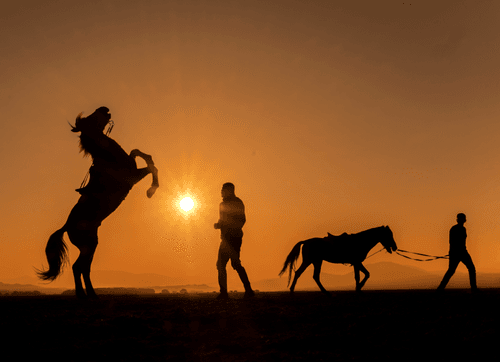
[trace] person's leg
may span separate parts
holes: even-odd
[[[219,250],[217,263],[216,264],[218,272],[218,280],[220,288],[220,297],[228,297],[227,288],[227,277],[226,266],[230,258],[230,251],[227,243],[223,240],[220,245]]]
[[[449,263],[449,267],[437,289],[439,291],[445,290],[444,289],[455,272],[458,265],[460,261],[460,258],[450,256]]]
[[[241,265],[240,256],[241,244],[241,240],[237,240],[236,242],[232,242],[230,246],[231,248],[231,264],[234,270],[236,270],[244,286],[245,290],[245,295],[248,296],[253,295],[254,293],[251,287],[245,268]]]
[[[477,290],[476,274],[476,270],[471,257],[469,253],[465,252],[461,260],[467,268],[468,269],[471,288],[473,292]]]

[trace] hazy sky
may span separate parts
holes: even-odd
[[[44,251],[49,235],[62,226],[80,194],[75,193],[91,163],[78,152],[78,136],[69,130],[79,112],[89,115],[99,106],[107,106],[115,123],[111,136],[129,153],[134,147],[152,155],[160,172],[160,187],[152,200],[145,197],[152,178],[139,182],[116,212],[104,221],[99,231],[99,244],[92,268],[195,277],[217,283],[215,264],[221,235],[212,226],[217,221],[221,184],[230,181],[236,185],[236,194],[245,202],[247,215],[241,260],[251,279],[276,277],[293,245],[301,240],[389,225],[399,248],[436,255],[448,254],[448,232],[458,212],[467,213],[468,248],[479,272],[500,271],[500,202],[499,92],[500,88],[499,1],[372,1],[82,1],[7,1],[0,6],[0,108],[2,112],[0,142],[2,226],[0,230],[0,279],[33,274],[33,267],[47,266]],[[421,263],[380,253],[369,261],[390,261],[436,270],[446,270],[447,261]],[[186,192],[195,197],[199,209],[193,214],[183,217],[174,201]],[[325,272],[348,273],[349,267],[325,264]],[[70,257],[73,263],[79,251],[71,244]],[[72,279],[69,267],[63,277]]]

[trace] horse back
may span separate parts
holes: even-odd
[[[350,235],[344,235],[336,237],[314,238],[304,241],[302,251],[303,259],[313,262],[316,260],[323,260],[332,263],[353,263],[359,261],[360,257],[358,250],[353,242],[353,237]]]

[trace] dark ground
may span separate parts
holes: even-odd
[[[386,291],[367,291],[358,296],[353,292],[335,292],[331,299],[318,292],[297,292],[293,298],[286,293],[258,293],[254,299],[244,300],[241,293],[234,294],[230,301],[217,301],[214,294],[138,296],[101,296],[99,301],[81,301],[69,296],[42,296],[22,297],[0,296],[0,325],[2,333],[0,356],[26,360],[31,359],[55,361],[212,361],[353,360],[406,360],[416,358],[431,360],[472,357],[476,359],[498,359],[500,290],[484,288],[479,295],[473,295],[467,290],[450,290],[439,296],[430,290]]]

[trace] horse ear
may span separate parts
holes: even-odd
[[[334,236],[328,232],[327,231],[328,237]]]

